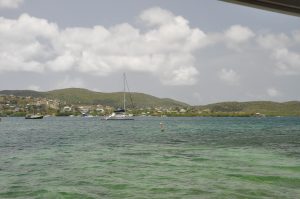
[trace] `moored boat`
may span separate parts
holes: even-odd
[[[128,114],[126,111],[126,85],[127,81],[126,80],[126,76],[124,72],[123,76],[124,80],[123,78],[124,85],[123,98],[123,107],[121,110],[120,108],[116,110],[110,115],[104,118],[106,120],[134,120],[133,116],[132,114]]]
[[[25,116],[25,119],[43,119],[44,116],[42,115],[33,115],[29,114]]]
[[[115,111],[112,114],[105,118],[105,120],[134,120],[133,115],[129,114],[128,115],[124,109],[119,109]]]

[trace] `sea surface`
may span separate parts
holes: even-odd
[[[300,198],[300,117],[234,118],[211,118],[207,117],[189,118],[180,118],[140,117],[133,121],[104,121],[97,117],[93,118],[63,117],[49,117],[41,120],[26,120],[22,118],[2,118],[0,125],[0,198],[62,198],[72,199],[97,198],[166,198],[170,199],[181,198],[187,199],[192,198],[276,198],[280,199],[287,198],[295,199]],[[165,131],[161,133],[160,122],[164,123]]]

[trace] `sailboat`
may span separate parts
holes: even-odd
[[[25,117],[25,119],[43,119],[44,116],[38,113],[39,114],[35,114],[35,109],[33,105],[33,114],[27,114]]]
[[[127,82],[125,72],[123,75],[123,82],[124,86],[123,95],[123,108],[120,108],[116,110],[110,115],[106,117],[105,116],[105,120],[134,120],[133,115],[131,114],[126,113],[126,84]]]

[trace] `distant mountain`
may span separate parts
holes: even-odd
[[[22,96],[28,96],[37,97],[41,97],[45,96],[44,92],[40,92],[31,90],[2,90],[1,92],[0,90],[0,95],[7,95]]]
[[[123,93],[121,92],[108,93],[96,92],[85,89],[77,88],[69,88],[65,89],[62,89],[45,92],[40,92],[28,90],[6,90],[0,91],[0,95],[30,96],[35,97],[44,97],[50,99],[58,99],[66,102],[70,104],[87,104],[85,105],[99,104],[106,105],[114,107],[121,107],[123,103]],[[141,93],[131,93],[131,99],[129,94],[126,94],[126,103],[128,107],[132,107],[131,100],[135,108],[150,107],[184,107],[189,106],[188,104],[171,99],[165,98],[159,98],[149,95]]]
[[[204,110],[208,110],[208,109],[213,112],[223,112],[227,113],[234,112],[257,113],[259,113],[264,114],[270,116],[300,116],[300,102],[298,101],[283,102],[283,103],[268,101],[253,101],[251,102],[225,102],[212,104],[201,106],[196,106],[197,109]]]

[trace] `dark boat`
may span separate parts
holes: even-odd
[[[25,119],[43,119],[44,116],[42,115],[27,115],[26,114]]]

